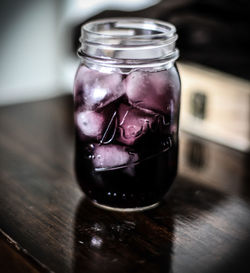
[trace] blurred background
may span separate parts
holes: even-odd
[[[75,272],[82,272],[82,263],[99,266],[106,252],[113,258],[128,258],[113,247],[108,233],[116,218],[99,215],[80,200],[81,194],[73,180],[73,121],[72,94],[74,76],[80,61],[75,52],[79,48],[80,26],[91,19],[113,17],[148,17],[170,22],[176,26],[179,37],[176,46],[181,50],[178,62],[182,84],[180,152],[176,193],[159,215],[165,217],[147,219],[143,216],[139,222],[144,228],[144,220],[149,227],[141,233],[135,230],[142,245],[132,243],[132,248],[118,237],[132,238],[130,233],[114,231],[116,241],[129,250],[130,257],[138,257],[132,252],[142,248],[145,257],[163,267],[163,272],[179,272],[178,269],[199,272],[246,272],[249,267],[249,236],[250,186],[249,182],[250,136],[250,46],[249,32],[250,0],[22,0],[0,0],[0,209],[0,229],[6,232],[9,242],[22,251],[20,257],[36,258],[35,263],[40,262],[65,271],[75,265]],[[6,260],[0,238],[0,272],[10,272],[15,259]],[[83,241],[84,235],[88,239],[96,234],[103,239],[104,244],[92,249]],[[100,221],[105,230],[97,233],[87,227]],[[160,239],[168,248],[156,250],[157,240],[155,232],[160,233]],[[1,257],[6,263],[8,270],[1,269]],[[140,239],[150,234],[144,245]],[[80,222],[87,224],[84,229],[80,229]],[[51,98],[66,95],[61,98]],[[48,99],[40,102],[28,103]]]
[[[250,114],[249,105],[250,54],[249,19],[250,6],[248,0],[142,0],[49,0],[1,0],[0,11],[0,105],[10,104],[48,98],[72,92],[74,75],[79,62],[76,53],[79,43],[80,28],[82,24],[91,19],[111,17],[146,17],[155,18],[173,23],[177,28],[179,39],[177,45],[181,53],[179,60],[183,86],[183,95],[181,127],[185,130],[233,147],[242,150],[249,150],[249,118]],[[223,102],[227,102],[230,108],[217,111]],[[211,131],[217,131],[217,135],[211,135]],[[211,116],[212,112],[217,114]]]

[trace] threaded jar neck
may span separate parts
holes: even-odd
[[[107,67],[117,67],[125,69],[131,69],[131,67],[146,67],[163,66],[175,61],[179,55],[178,49],[175,48],[177,36],[175,27],[171,24],[157,20],[142,18],[109,18],[111,19],[98,20],[92,21],[83,25],[81,28],[81,35],[80,39],[81,45],[78,51],[78,55],[86,61],[84,62],[94,62],[96,65],[101,64]]]

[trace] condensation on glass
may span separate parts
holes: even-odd
[[[83,191],[94,203],[107,208],[125,210],[139,210],[154,207],[168,191],[175,178],[177,169],[178,139],[178,126],[180,99],[180,79],[175,63],[179,53],[175,46],[177,36],[175,27],[168,23],[151,19],[135,18],[114,18],[110,19],[93,21],[81,26],[81,46],[78,52],[81,61],[75,77],[74,90],[74,116],[76,132],[75,167],[77,179]]]

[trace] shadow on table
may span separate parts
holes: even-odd
[[[82,199],[78,207],[75,218],[74,263],[74,273],[83,272],[110,272],[108,273],[117,272],[170,272],[171,266],[172,245],[174,240],[174,224],[171,209],[165,207],[164,203],[157,208],[150,211],[129,213],[123,213],[103,210],[96,207],[86,199]]]
[[[103,272],[117,272],[121,273],[126,272],[166,272],[172,272],[172,261],[174,256],[178,261],[178,253],[173,253],[173,245],[180,242],[175,242],[175,228],[182,223],[191,227],[196,220],[211,212],[215,208],[223,205],[226,200],[226,196],[215,190],[192,182],[192,181],[179,177],[170,193],[163,201],[160,206],[154,209],[142,212],[124,213],[104,210],[96,207],[85,197],[81,200],[75,214],[74,237],[74,255],[73,268],[75,273],[84,272]]]

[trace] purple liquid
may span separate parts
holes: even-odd
[[[89,198],[101,204],[113,207],[122,208],[144,207],[158,202],[166,193],[170,187],[176,175],[177,165],[177,146],[174,147],[170,150],[152,158],[143,161],[138,164],[128,167],[118,168],[120,169],[96,172],[90,160],[86,159],[79,149],[81,145],[76,140],[76,154],[75,163],[77,178],[80,185],[83,190]]]
[[[175,67],[165,71],[151,73],[135,72],[126,76],[118,74],[105,74],[82,67],[78,71],[75,82],[75,114],[76,136],[75,168],[78,181],[85,194],[92,200],[103,205],[119,208],[131,208],[148,206],[158,202],[166,193],[173,182],[176,175],[177,167],[178,141],[179,85],[178,73]]]

